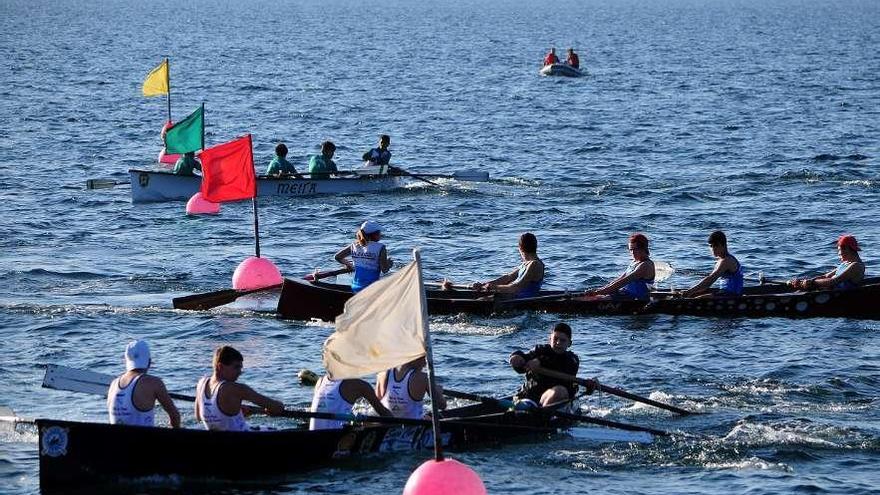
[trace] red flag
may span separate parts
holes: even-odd
[[[201,186],[201,192],[204,199],[216,203],[249,199],[256,197],[256,179],[253,161],[251,135],[249,134],[241,138],[203,150],[200,154],[203,178]]]

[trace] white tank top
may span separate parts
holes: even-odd
[[[249,428],[240,409],[236,414],[231,416],[224,413],[219,407],[217,403],[217,399],[220,390],[226,382],[222,380],[211,393],[207,398],[205,392],[210,380],[210,376],[205,376],[198,382],[196,399],[199,403],[202,417],[202,422],[207,430],[222,431],[247,431]]]
[[[339,390],[343,380],[335,381],[323,376],[316,385],[310,409],[311,412],[322,412],[338,414],[351,414],[353,405],[347,401],[342,396]],[[309,428],[310,430],[331,429],[341,429],[348,421],[311,418]]]
[[[110,424],[116,424],[142,426],[154,426],[154,407],[147,411],[140,411],[133,402],[133,393],[138,382],[142,375],[136,375],[124,389],[119,386],[119,376],[112,381],[108,393],[107,402]]]
[[[416,400],[412,398],[409,392],[409,382],[415,370],[411,369],[407,372],[401,381],[396,381],[395,377],[394,368],[387,371],[386,387],[384,395],[381,399],[381,403],[392,412],[393,416],[403,418],[421,419],[424,415],[423,404],[423,400]]]

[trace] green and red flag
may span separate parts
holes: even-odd
[[[165,134],[164,140],[165,140],[166,153],[173,154],[181,154],[189,152],[194,152],[204,148],[204,103],[199,108],[184,119],[173,125]]]
[[[218,203],[236,201],[254,198],[256,194],[256,178],[253,160],[251,135],[249,134],[235,140],[206,149],[200,155],[203,179],[201,185],[202,196],[208,201]]]

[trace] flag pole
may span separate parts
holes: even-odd
[[[171,123],[171,99],[170,95],[171,91],[170,80],[170,61],[168,57],[165,58],[166,68],[166,86],[168,90],[166,94],[167,98],[167,121]]]
[[[428,377],[431,400],[432,426],[433,430],[435,461],[440,462],[444,460],[440,433],[439,416],[439,411],[435,392],[437,391],[436,380],[433,358],[426,301],[426,296],[420,258],[420,253],[418,249],[413,249],[413,256],[417,266],[418,282],[420,289],[420,303],[422,315],[424,343],[428,370]]]
[[[257,194],[256,187],[256,180],[254,183],[255,190],[252,198],[253,208],[254,225],[255,247],[255,256],[260,259],[260,247],[259,232],[258,209]],[[250,145],[251,151],[251,156],[253,156],[253,150],[252,139],[250,134],[248,134],[248,140]],[[204,102],[203,105],[204,108]]]

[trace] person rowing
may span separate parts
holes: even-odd
[[[742,265],[728,250],[726,235],[721,230],[712,232],[708,238],[707,242],[712,253],[716,260],[713,270],[697,284],[681,293],[682,297],[691,297],[703,295],[709,295],[707,292],[715,281],[720,279],[720,284],[715,294],[729,296],[738,296],[742,295],[744,283],[744,277]]]
[[[550,406],[574,398],[577,389],[575,383],[543,375],[535,371],[538,367],[564,373],[576,377],[579,367],[579,359],[576,354],[568,350],[572,343],[572,330],[568,324],[561,322],[553,326],[549,335],[549,343],[536,346],[528,352],[516,351],[509,356],[509,363],[516,372],[525,375],[525,381],[518,392],[513,396],[519,407],[525,408]]]
[[[258,393],[246,385],[236,382],[243,370],[243,355],[233,347],[224,345],[215,349],[213,356],[213,375],[203,377],[198,383],[196,390],[195,415],[197,421],[201,421],[207,430],[218,431],[248,431],[249,427],[244,417],[243,401],[247,401],[262,407],[270,414],[281,414],[285,408],[282,403]]]
[[[841,235],[837,242],[838,255],[841,262],[836,269],[814,278],[794,279],[790,281],[789,285],[795,288],[804,290],[823,289],[850,289],[858,287],[863,281],[865,274],[865,265],[859,255],[860,248],[855,237],[851,235]]]
[[[310,411],[315,412],[322,412],[338,414],[351,414],[355,403],[360,399],[365,399],[380,416],[392,416],[391,412],[381,403],[372,387],[366,381],[359,379],[332,380],[325,374],[316,384]],[[340,429],[348,423],[344,420],[324,419],[311,418],[309,426],[309,430],[334,429]]]
[[[115,424],[154,427],[154,405],[158,401],[168,415],[172,428],[180,428],[180,414],[168,393],[164,383],[160,378],[146,374],[152,363],[148,343],[142,340],[135,340],[127,345],[124,355],[126,371],[111,382],[107,396],[107,404],[110,424]]]
[[[387,255],[386,246],[380,242],[382,228],[378,223],[368,219],[360,227],[356,233],[356,241],[337,252],[334,259],[354,272],[351,285],[353,293],[357,293],[379,279],[382,273],[387,273],[393,265],[393,261]],[[351,256],[351,260],[346,259]]]
[[[379,374],[376,383],[376,394],[380,399],[381,403],[396,417],[403,418],[420,419],[424,417],[424,398],[426,394],[431,396],[432,400],[437,402],[438,409],[442,410],[446,408],[446,402],[442,392],[442,388],[438,385],[432,394],[430,390],[428,376],[423,370],[426,364],[426,360],[424,356]]]
[[[526,232],[519,237],[518,248],[522,263],[515,269],[509,273],[487,282],[475,282],[468,288],[480,292],[490,292],[507,295],[516,299],[534,297],[538,295],[542,286],[545,274],[545,266],[542,260],[537,255],[538,242],[534,234]],[[445,290],[450,290],[454,287],[450,280],[444,280],[441,287]]]
[[[369,150],[362,155],[362,158],[365,162],[365,166],[384,166],[389,164],[391,157],[391,153],[388,148],[390,144],[390,136],[386,134],[381,134],[379,141],[378,146]]]
[[[628,240],[628,248],[632,261],[623,274],[608,284],[598,289],[586,291],[583,297],[587,299],[600,297],[647,300],[650,296],[650,291],[653,285],[655,277],[655,269],[654,262],[650,259],[649,244],[648,238],[643,233],[633,233]]]

